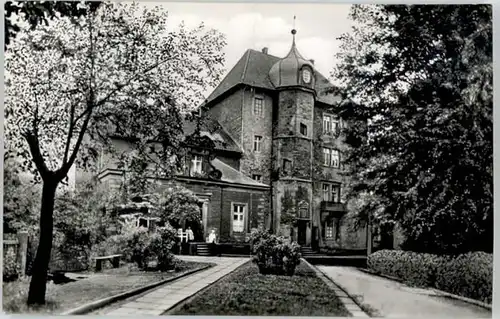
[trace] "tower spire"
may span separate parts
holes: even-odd
[[[297,32],[295,28],[296,17],[294,14],[293,21],[293,29],[291,31],[293,38],[293,46],[295,46],[295,35]]]

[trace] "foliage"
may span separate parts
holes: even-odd
[[[290,190],[285,190],[283,197],[281,199],[281,203],[282,207],[280,215],[280,224],[289,225],[295,225],[295,224],[297,220],[296,216],[297,212],[295,201]]]
[[[62,262],[66,264],[76,262],[82,269],[86,269],[90,262],[90,253],[93,246],[102,241],[107,237],[107,228],[114,223],[109,213],[106,212],[105,205],[111,205],[115,200],[113,192],[103,190],[104,185],[89,180],[87,183],[80,185],[76,191],[68,191],[56,199],[54,214],[54,226],[56,234],[60,234],[61,238],[59,243],[55,240],[54,247]]]
[[[201,224],[201,214],[199,204],[198,206],[199,201],[198,197],[191,191],[183,186],[173,184],[164,190],[159,199],[159,216],[162,220],[162,221],[171,225],[176,229],[181,227],[184,222]]]
[[[31,29],[35,29],[39,25],[43,23],[46,25],[57,16],[70,17],[79,17],[86,14],[85,6],[83,6],[77,1],[26,1],[19,2],[7,1],[4,6],[5,14],[4,18],[5,28],[5,47],[7,47],[11,41],[21,29],[16,18],[21,17],[29,23]],[[86,3],[92,11],[95,11],[101,3],[99,0]]]
[[[116,254],[122,254],[123,261],[135,263],[139,269],[148,269],[148,261],[156,261],[157,265],[155,269],[163,271],[174,267],[174,259],[171,250],[175,243],[176,239],[176,231],[171,226],[159,227],[156,232],[149,232],[145,227],[124,227],[121,233],[116,235],[111,236],[97,246],[93,251],[93,256],[100,256]]]
[[[21,230],[25,230],[31,233],[37,230],[38,222],[37,215],[40,209],[39,200],[41,195],[39,187],[35,185],[25,185],[19,176],[17,164],[7,159],[4,163],[4,177],[3,200],[3,233],[16,233]]]
[[[91,5],[82,4],[86,15],[75,19],[61,17],[44,26],[19,32],[6,53],[5,62],[6,75],[5,138],[7,149],[16,150],[15,157],[21,159],[23,168],[32,172],[43,185],[40,221],[40,236],[29,299],[30,304],[44,304],[46,279],[51,248],[53,229],[52,219],[56,189],[74,165],[84,169],[94,168],[98,152],[111,148],[111,136],[119,136],[132,139],[137,150],[144,154],[150,141],[155,141],[161,146],[150,158],[161,164],[163,177],[171,176],[177,163],[175,156],[181,147],[182,134],[181,113],[204,100],[203,92],[219,81],[222,73],[224,37],[216,30],[208,30],[202,25],[190,31],[183,25],[173,30],[167,27],[167,12],[159,7],[148,9],[139,4],[103,3],[94,13]]]
[[[399,250],[382,250],[371,254],[368,258],[368,267],[378,273],[395,277],[401,279],[408,284],[423,287],[432,287],[455,294],[471,298],[490,303],[492,299],[493,269],[493,255],[482,252],[477,252],[462,254],[455,257],[447,255],[438,255],[423,253],[418,253]]]
[[[482,252],[473,252],[460,255],[456,258],[449,260],[443,268],[438,269],[436,281],[436,288],[455,294],[475,299],[491,304],[492,302],[493,278],[493,255]]]
[[[347,196],[351,199],[364,196],[363,203],[357,205],[359,217],[365,219],[368,213],[375,217],[375,222],[399,222],[407,237],[406,249],[432,253],[483,250],[492,251],[493,156],[492,85],[492,20],[491,5],[354,5],[350,16],[354,23],[352,32],[341,37],[340,62],[333,75],[341,82],[337,90],[344,101],[335,108],[348,123],[344,131],[346,143],[349,147],[345,159],[351,181]]]
[[[20,274],[20,264],[19,264],[16,252],[17,252],[16,248],[12,246],[4,246],[3,259],[3,281],[9,281],[14,280],[18,278]]]
[[[149,246],[150,254],[154,256],[157,261],[157,269],[163,271],[170,269],[175,266],[174,261],[174,256],[171,251],[176,241],[177,234],[174,228],[170,227],[160,227],[154,235]]]
[[[10,282],[3,282],[2,289],[2,308],[4,312],[11,314],[25,314],[32,313],[38,315],[42,312],[51,312],[59,308],[60,304],[54,300],[48,300],[47,303],[43,309],[39,307],[27,307],[26,301],[28,296],[29,276],[24,278]],[[53,292],[56,285],[50,282],[47,288],[48,292]]]
[[[287,243],[283,237],[279,237],[266,231],[254,231],[251,236],[252,248],[254,256],[252,261],[259,266],[259,271],[263,274],[267,274],[286,275],[290,276],[294,274],[296,266],[299,265],[301,256],[300,251],[300,247],[296,242]]]

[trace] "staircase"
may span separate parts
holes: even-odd
[[[305,258],[318,255],[315,251],[313,251],[311,247],[303,246],[301,246],[301,254],[303,258]]]
[[[201,244],[197,244],[197,255],[202,256],[211,256],[210,249],[208,245],[209,244],[203,243],[199,243]]]

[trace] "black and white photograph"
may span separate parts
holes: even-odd
[[[255,2],[8,1],[4,3],[3,204],[2,308],[5,314],[118,316],[211,316],[492,318],[494,225],[493,200],[493,4],[455,4]]]

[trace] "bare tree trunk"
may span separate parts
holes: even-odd
[[[40,233],[39,242],[36,255],[32,269],[32,276],[29,289],[28,299],[27,301],[28,305],[38,305],[45,304],[45,298],[48,269],[52,249],[53,231],[53,215],[55,199],[55,194],[58,183],[59,182],[50,180],[43,182],[43,187],[41,208],[40,217]]]

